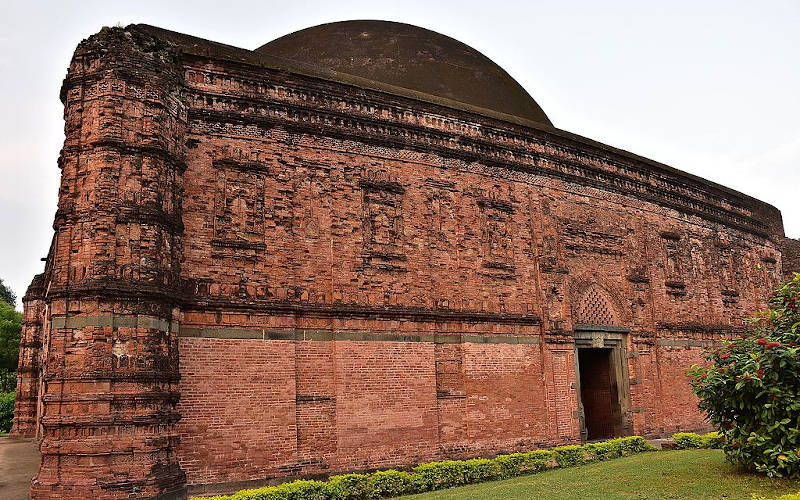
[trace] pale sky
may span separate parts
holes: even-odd
[[[658,161],[717,182],[775,205],[782,211],[787,235],[800,238],[800,35],[800,0],[778,1],[552,1],[348,1],[172,1],[164,0],[47,2],[0,0],[0,277],[21,297],[35,273],[41,272],[51,238],[59,178],[57,159],[63,140],[63,110],[58,95],[73,50],[81,40],[107,26],[142,22],[251,50],[279,36],[316,24],[351,19],[384,19],[417,25],[451,36],[483,52],[515,77],[539,103],[555,126]]]

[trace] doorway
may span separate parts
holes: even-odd
[[[601,348],[579,347],[578,352],[578,362],[580,382],[580,395],[583,412],[585,439],[590,441],[610,438],[622,435],[621,411],[616,371],[613,363],[614,357],[612,348]]]

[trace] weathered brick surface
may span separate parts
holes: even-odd
[[[800,240],[797,239],[785,238],[782,247],[782,253],[783,273],[785,277],[789,277],[793,273],[800,273]]]
[[[296,465],[298,452],[296,411],[295,362],[295,346],[289,341],[264,342],[259,340],[239,340],[205,339],[189,338],[180,341],[182,379],[180,384],[181,400],[177,408],[182,417],[179,427],[181,441],[180,450],[181,464],[191,483],[215,483],[280,475],[281,469]]]
[[[687,367],[702,360],[702,347],[742,332],[742,320],[764,305],[764,298],[795,258],[783,241],[780,214],[771,206],[634,156],[555,129],[505,121],[461,110],[271,68],[249,52],[146,27],[106,29],[79,46],[64,84],[66,133],[55,238],[41,282],[27,295],[21,366],[32,376],[21,379],[14,432],[34,434],[37,417],[44,460],[31,492],[34,498],[106,498],[183,494],[184,488],[203,492],[295,476],[408,465],[439,458],[476,456],[581,440],[575,335],[594,346],[613,344],[623,378],[622,432],[655,435],[705,426],[684,375]]]
[[[42,342],[45,336],[43,330],[47,322],[45,317],[46,313],[42,290],[42,275],[37,275],[23,298],[24,312],[21,336],[17,378],[17,384],[13,426],[10,434],[15,437],[34,437],[37,433],[37,408],[40,382]]]

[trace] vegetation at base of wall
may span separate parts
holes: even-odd
[[[14,406],[16,392],[8,392],[6,393],[0,393],[0,433],[8,433],[12,429]]]
[[[333,476],[327,482],[302,480],[275,486],[240,491],[230,496],[217,496],[207,500],[362,500],[392,497],[520,476],[540,472],[550,468],[567,467],[655,450],[643,437],[631,436],[597,443],[563,446],[547,450],[535,450],[530,452],[501,455],[491,459],[452,460],[422,464],[409,471],[386,470],[367,474],[350,474]]]
[[[694,366],[690,372],[693,390],[700,399],[699,406],[723,436],[722,448],[728,461],[750,470],[776,477],[800,478],[800,272],[790,281],[779,287],[769,299],[769,310],[752,320],[752,330],[741,338],[726,342],[706,354],[706,366]]]
[[[751,500],[800,500],[800,492],[797,493],[782,495],[778,497],[768,498],[763,496],[759,496],[753,495]]]
[[[677,449],[722,449],[723,435],[715,431],[701,435],[696,433],[676,433],[671,436]]]

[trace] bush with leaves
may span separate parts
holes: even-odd
[[[769,299],[769,310],[752,320],[751,332],[739,339],[726,342],[706,354],[707,366],[693,366],[691,370],[693,392],[700,398],[699,406],[723,436],[722,448],[730,462],[771,476],[800,478],[800,363],[800,274],[795,274],[794,278],[780,287]]]
[[[11,288],[6,285],[0,277],[0,301],[5,302],[13,307],[16,305],[17,296],[11,289]]]
[[[20,341],[22,325],[22,314],[16,311],[12,305],[0,299],[0,392],[11,392],[16,390],[16,373],[18,362]]]
[[[723,436],[717,432],[711,432],[702,435],[695,433],[682,433],[676,433],[671,436],[677,449],[704,449],[709,448],[714,449],[718,449],[722,447]]]
[[[12,427],[14,407],[16,392],[8,392],[6,393],[0,393],[0,433],[9,433]]]

